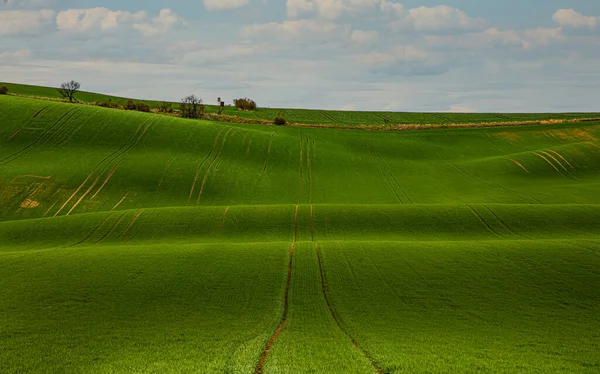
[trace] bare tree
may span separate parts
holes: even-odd
[[[76,92],[80,89],[80,83],[73,80],[72,81],[61,84],[61,88],[58,89],[58,91],[64,99],[68,99],[71,103],[73,102],[75,98],[74,96]]]
[[[180,113],[181,117],[186,118],[199,118],[204,112],[204,107],[202,99],[197,98],[195,95],[191,95],[182,99],[180,105]]]

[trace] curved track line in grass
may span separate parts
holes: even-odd
[[[226,215],[228,212],[230,208],[229,206],[225,208],[220,224],[219,228],[220,227],[223,227]]]
[[[404,203],[400,197],[400,196],[387,175],[381,161],[376,154],[376,152],[371,148],[370,141],[367,140],[367,147],[369,151],[369,152],[377,164],[384,179],[396,197],[398,202],[401,204],[405,204]]]
[[[43,217],[46,217],[51,210],[57,205],[58,201],[57,201],[53,203],[48,210],[44,213]]]
[[[466,205],[470,210],[479,220],[482,224],[486,226],[488,230],[498,237],[504,239],[504,237],[499,234],[482,218],[480,214],[476,212],[476,210],[472,207],[470,205],[466,204]]]
[[[313,205],[310,205],[310,218],[311,236],[313,243],[314,241],[314,229],[313,212]]]
[[[102,237],[95,242],[96,243],[98,243],[102,241],[110,235],[113,231],[119,224],[124,218],[127,214],[127,212],[124,212],[119,218],[109,229]]]
[[[520,163],[515,160],[511,159],[509,160],[511,161],[516,165],[522,169],[529,174],[531,173]]]
[[[28,178],[43,179],[47,180],[52,178],[52,176],[46,176],[28,175],[19,175],[11,180],[8,185],[10,186],[14,181],[20,178]]]
[[[86,178],[76,190],[67,200],[59,209],[54,215],[55,218],[66,206],[75,196],[85,185],[92,177],[96,169],[96,167]]]
[[[77,201],[66,214],[66,216],[70,215],[72,212],[83,200],[93,189],[98,182],[101,176],[102,175],[98,175],[95,180],[92,184],[86,191]]]
[[[96,192],[90,199],[91,200],[93,200],[101,191],[106,185],[109,181],[120,164],[122,160],[119,160],[109,173],[107,177],[104,181],[100,187]]]
[[[483,207],[487,209],[498,221],[499,223],[515,236],[530,240],[531,239],[523,235],[521,235],[509,227],[493,210],[486,205],[483,205]]]
[[[271,137],[269,142],[267,155],[265,163],[262,171],[264,174],[267,170],[268,163],[271,151],[272,143],[274,139],[275,135],[275,133],[273,133]]]
[[[144,208],[137,213],[129,224],[126,228],[119,236],[119,238],[125,235],[130,229],[144,211]]]
[[[569,178],[561,172],[556,166],[545,157],[542,155],[536,152],[531,152],[534,154],[540,157],[541,158],[547,163],[558,173],[564,177]]]
[[[540,152],[546,155],[556,162],[567,174],[571,174],[569,170],[559,161],[556,157],[549,153],[544,151],[542,151]]]
[[[111,218],[112,214],[109,214],[100,224],[99,226],[83,239],[80,241],[70,246],[74,246],[82,244],[89,239],[100,230],[107,221]]]
[[[322,260],[320,252],[318,243],[315,243],[316,254],[318,260],[322,293],[332,318],[335,322],[340,331],[349,339],[354,347],[364,355],[378,373],[384,374],[384,371],[379,367],[368,353],[363,349],[360,346],[348,332],[344,329],[336,315],[334,311],[328,298],[324,278],[324,274]]]
[[[308,203],[310,204],[311,200],[312,184],[312,180],[311,159],[311,154],[310,149],[311,151],[310,140],[307,134],[306,138],[306,142],[307,164],[308,189],[307,194],[308,192]]]
[[[574,169],[573,165],[564,157],[559,153],[551,149],[547,150],[560,158],[572,169]]]
[[[117,159],[133,148],[140,140],[155,120],[151,118],[142,122],[138,127],[135,133],[131,136],[127,140],[120,148],[114,151],[103,159],[96,165],[92,171],[84,181],[77,189],[67,200],[55,214],[54,217],[56,217],[86,184],[90,180],[94,174],[106,161],[110,159],[110,161],[106,164],[109,165],[113,160]],[[135,138],[135,137],[145,123],[150,122],[145,128],[141,135],[137,139],[133,144],[128,147],[127,146],[128,143]],[[106,168],[106,165],[96,180],[96,182]]]
[[[64,118],[78,108],[72,108],[63,114],[55,123],[51,125],[34,141],[25,147],[14,153],[0,160],[0,165],[4,165],[9,163],[38,148],[46,142],[53,136],[52,131],[57,125],[59,129],[64,126],[69,121],[64,121],[63,125],[59,125]]]
[[[296,205],[294,219],[294,232],[293,241],[296,242],[297,238],[297,220],[299,208],[299,205]]]
[[[300,185],[298,203],[299,204],[301,203],[303,192],[303,148],[304,150],[303,141],[303,136],[301,132],[300,139],[300,146],[299,167],[299,175]]]
[[[7,142],[14,138],[16,135],[20,133],[21,129],[17,129],[6,141]]]
[[[168,162],[163,172],[160,180],[159,181],[156,192],[158,192],[163,183],[167,173],[171,165],[175,158],[173,156]]]
[[[110,210],[113,211],[126,199],[126,198],[128,194],[127,192],[124,197]]]
[[[229,129],[225,134],[219,150],[209,164],[205,172],[205,173],[195,205],[196,206],[199,204],[205,185],[207,179],[210,174],[210,171],[213,166],[215,162],[221,154],[223,150],[225,144],[227,140],[227,137],[232,130],[233,130],[233,128],[229,128]],[[216,173],[216,168],[215,171]]]
[[[198,166],[196,172],[196,173],[190,192],[188,199],[188,203],[189,203],[193,194],[201,169],[204,164],[208,159],[210,157],[216,146],[216,144],[221,134],[224,130],[224,128],[221,128],[219,132],[218,132],[212,145],[211,149],[205,158],[201,162]]]
[[[393,172],[387,161],[384,156],[381,156],[377,151],[377,153],[380,158],[384,163],[387,169],[389,174],[399,190],[401,191],[404,196],[409,202],[409,203],[413,204],[412,200],[410,198],[406,192],[402,187],[393,173]]]
[[[255,369],[255,374],[259,374],[263,373],[264,365],[268,357],[270,351],[273,345],[279,336],[284,326],[287,319],[288,312],[289,306],[289,291],[291,282],[291,278],[293,266],[293,255],[295,243],[292,243],[290,247],[289,257],[288,272],[287,276],[285,292],[284,297],[284,308],[282,317],[280,323],[275,331],[272,336],[267,343],[261,355],[258,363]]]

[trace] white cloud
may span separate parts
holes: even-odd
[[[422,31],[455,29],[456,30],[471,30],[481,28],[485,26],[485,21],[480,18],[473,18],[469,16],[463,11],[452,7],[446,6],[427,7],[421,6],[422,7],[410,9],[405,17],[399,21],[395,22],[392,26],[396,28],[404,27],[411,28]]]
[[[562,28],[542,28],[522,30],[489,28],[481,32],[458,35],[440,36],[428,35],[424,37],[430,45],[441,47],[460,47],[470,49],[489,49],[500,46],[510,46],[530,49],[539,46],[545,46],[557,42],[563,41],[566,39],[562,33]]]
[[[55,13],[51,10],[28,11],[22,10],[15,10],[13,11],[0,11],[0,35],[12,35],[33,33],[38,31],[42,28],[51,24],[54,18]]]
[[[204,4],[207,10],[211,11],[216,10],[224,10],[238,8],[246,6],[248,4],[248,0],[204,0]]]
[[[139,31],[145,36],[154,36],[164,34],[172,28],[177,25],[184,25],[186,24],[185,20],[181,18],[174,12],[170,9],[162,9],[157,17],[154,18],[151,22],[135,23],[134,22],[133,27]]]
[[[71,9],[60,12],[55,19],[59,30],[67,32],[85,32],[95,30],[107,31],[108,30],[113,30],[123,24],[129,24],[146,19],[147,15],[145,12],[132,13],[124,11],[112,11],[106,8],[92,8],[88,9]]]
[[[296,18],[303,14],[316,12],[319,17],[330,20],[334,20],[340,17],[343,12],[352,13],[356,14],[362,10],[380,5],[382,0],[287,0],[286,4],[287,8],[287,13],[290,18]]]
[[[593,17],[585,16],[579,13],[572,9],[559,9],[553,16],[554,22],[560,26],[566,27],[583,28],[588,28],[592,29],[596,27],[600,22],[600,17]]]
[[[326,22],[314,20],[291,20],[279,23],[275,22],[262,24],[256,24],[245,26],[242,31],[242,35],[246,37],[265,37],[274,38],[282,40],[300,39],[309,40],[313,40],[317,38],[328,38],[338,34],[348,34],[348,27],[339,25],[331,22]]]
[[[17,60],[23,60],[31,57],[34,54],[29,50],[16,50],[18,51],[14,51],[0,52],[0,61],[5,60],[13,61]]]
[[[540,28],[524,30],[523,43],[524,48],[530,48],[534,46],[543,46],[562,41],[566,40],[565,36],[562,33],[562,28]]]
[[[379,33],[376,31],[354,30],[349,37],[349,42],[353,44],[360,45],[372,44],[377,41],[379,37]]]
[[[158,34],[163,34],[177,24],[185,24],[185,21],[179,17],[171,9],[162,9],[157,17],[149,20],[146,12],[144,11],[133,13],[125,11],[115,11],[105,8],[92,8],[88,9],[70,9],[59,13],[56,18],[58,29],[65,32],[76,33],[95,31],[111,31],[123,26],[129,26],[139,31],[145,36],[154,36]]]
[[[402,4],[398,3],[389,2],[386,0],[381,0],[380,8],[382,12],[387,13],[391,13],[400,16],[402,15],[404,11],[404,7]]]
[[[0,0],[0,2],[3,1],[4,6],[5,5],[11,7],[25,8],[40,7],[46,7],[52,4],[53,0]],[[2,5],[2,3],[0,3],[0,5]]]
[[[363,54],[350,55],[350,58],[362,65],[371,66],[388,66],[397,63],[402,63],[423,61],[429,58],[430,56],[427,52],[413,46],[407,45],[409,46],[396,46],[387,52],[374,52]]]

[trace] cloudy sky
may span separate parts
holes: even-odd
[[[241,96],[254,98],[261,107],[301,107],[358,110],[517,112],[546,111],[600,111],[600,1],[596,0],[253,0],[173,0],[166,2],[151,0],[0,0],[0,81],[57,86],[64,80],[77,79],[86,90],[140,98],[176,100],[193,92],[210,104],[219,96],[229,100]]]

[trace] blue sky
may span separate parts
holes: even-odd
[[[157,100],[176,100],[193,92],[210,104],[218,98],[251,97],[261,106],[322,108],[357,110],[504,112],[562,111],[600,111],[600,2],[596,0],[506,0],[501,2],[477,0],[194,0],[150,1],[48,0],[0,0],[0,80],[54,86],[71,79],[79,80],[85,90]]]

